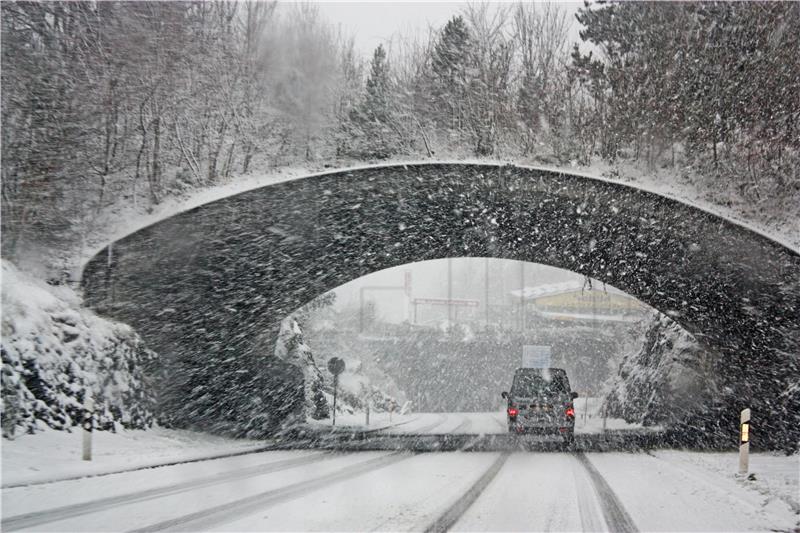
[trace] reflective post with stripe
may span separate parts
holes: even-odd
[[[739,458],[739,475],[747,475],[749,468],[749,452],[750,430],[750,420],[751,412],[749,408],[741,411],[740,420],[740,435]]]
[[[86,397],[84,404],[84,409],[82,425],[83,429],[82,442],[82,459],[85,461],[91,461],[92,457],[92,439],[94,410],[94,402],[92,397]]]

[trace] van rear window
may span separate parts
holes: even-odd
[[[565,375],[561,374],[550,375],[548,379],[538,373],[526,373],[516,375],[513,382],[511,392],[511,396],[522,397],[553,396],[564,394],[569,392],[569,386]]]

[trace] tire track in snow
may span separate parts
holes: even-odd
[[[496,476],[509,457],[511,452],[503,452],[489,467],[479,479],[460,497],[425,529],[425,533],[438,533],[448,531],[477,499],[489,484]]]
[[[427,425],[415,431],[415,433],[425,434],[430,432],[433,429],[441,425],[446,422],[447,418],[448,418],[446,414],[440,414],[438,420],[433,423]]]
[[[588,474],[598,496],[601,509],[608,529],[616,533],[635,533],[639,530],[611,488],[603,477],[582,452],[579,452],[574,455]],[[588,508],[588,502],[583,502],[585,503]]]
[[[337,455],[325,452],[295,458],[271,462],[221,473],[180,483],[70,505],[3,518],[0,523],[2,531],[14,531],[66,519],[102,511],[119,506],[146,501],[210,486],[217,484],[261,475],[307,465],[320,461],[337,457]]]
[[[288,486],[259,493],[251,496],[157,523],[133,530],[128,533],[145,533],[168,530],[173,531],[192,531],[207,530],[214,526],[261,510],[274,505],[300,497],[308,493],[361,475],[415,456],[402,452],[395,452],[390,454],[371,459],[316,478],[296,483]]]
[[[19,482],[4,484],[0,486],[3,489],[9,489],[57,483],[82,479],[107,476],[138,471],[192,463],[209,461],[254,454],[283,449],[281,443],[259,447],[248,450],[239,451],[207,456],[174,460],[161,463],[146,464],[139,466],[104,472],[91,473],[44,480],[39,480],[27,482]],[[312,441],[307,440],[303,441],[298,441],[298,445],[306,444],[311,446]]]
[[[450,431],[450,433],[455,434],[467,433],[469,429],[470,429],[472,425],[472,421],[467,415],[463,415],[463,420],[460,424]]]
[[[419,419],[419,417],[416,417],[409,420],[397,423],[391,424],[382,427],[366,430],[362,432],[365,434],[371,434],[391,429],[395,427],[411,423]]]
[[[434,428],[444,423],[447,419],[447,415],[444,414],[440,414],[435,422],[429,424],[425,426],[412,430],[407,433],[410,435],[423,434],[427,433]],[[381,433],[379,432],[383,430],[377,430],[379,435],[384,435],[399,434],[392,432],[388,431]],[[387,428],[392,429],[397,425]],[[417,418],[413,420],[417,420]]]
[[[597,492],[594,488],[592,480],[589,473],[581,462],[573,457],[573,477],[575,485],[580,521],[582,530],[595,532],[608,531],[608,527],[605,523]]]

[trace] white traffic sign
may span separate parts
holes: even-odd
[[[524,368],[551,368],[551,346],[541,345],[523,345],[522,366]]]

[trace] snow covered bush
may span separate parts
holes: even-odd
[[[323,391],[324,384],[322,375],[314,360],[313,353],[304,340],[302,331],[296,319],[291,316],[283,319],[275,348],[275,356],[297,366],[302,370],[304,379],[304,408],[306,417],[314,419],[323,419],[329,417],[329,407]]]
[[[612,380],[611,390],[606,396],[604,406],[609,416],[622,418],[629,422],[647,425],[672,425],[709,402],[709,398],[713,396],[715,384],[711,371],[711,358],[692,336],[667,316],[659,313],[654,313],[651,319],[647,321],[641,344],[636,352],[626,355],[620,364],[618,374]]]
[[[148,368],[157,358],[156,354],[146,348],[138,335],[128,326],[103,319],[81,306],[79,298],[70,288],[49,286],[19,271],[5,259],[2,263],[2,385],[2,429],[4,437],[10,437],[19,432],[33,432],[45,426],[65,431],[81,422],[84,412],[84,400],[87,392],[94,398],[97,429],[114,429],[118,423],[126,428],[144,428],[152,425],[154,401],[147,375]]]

